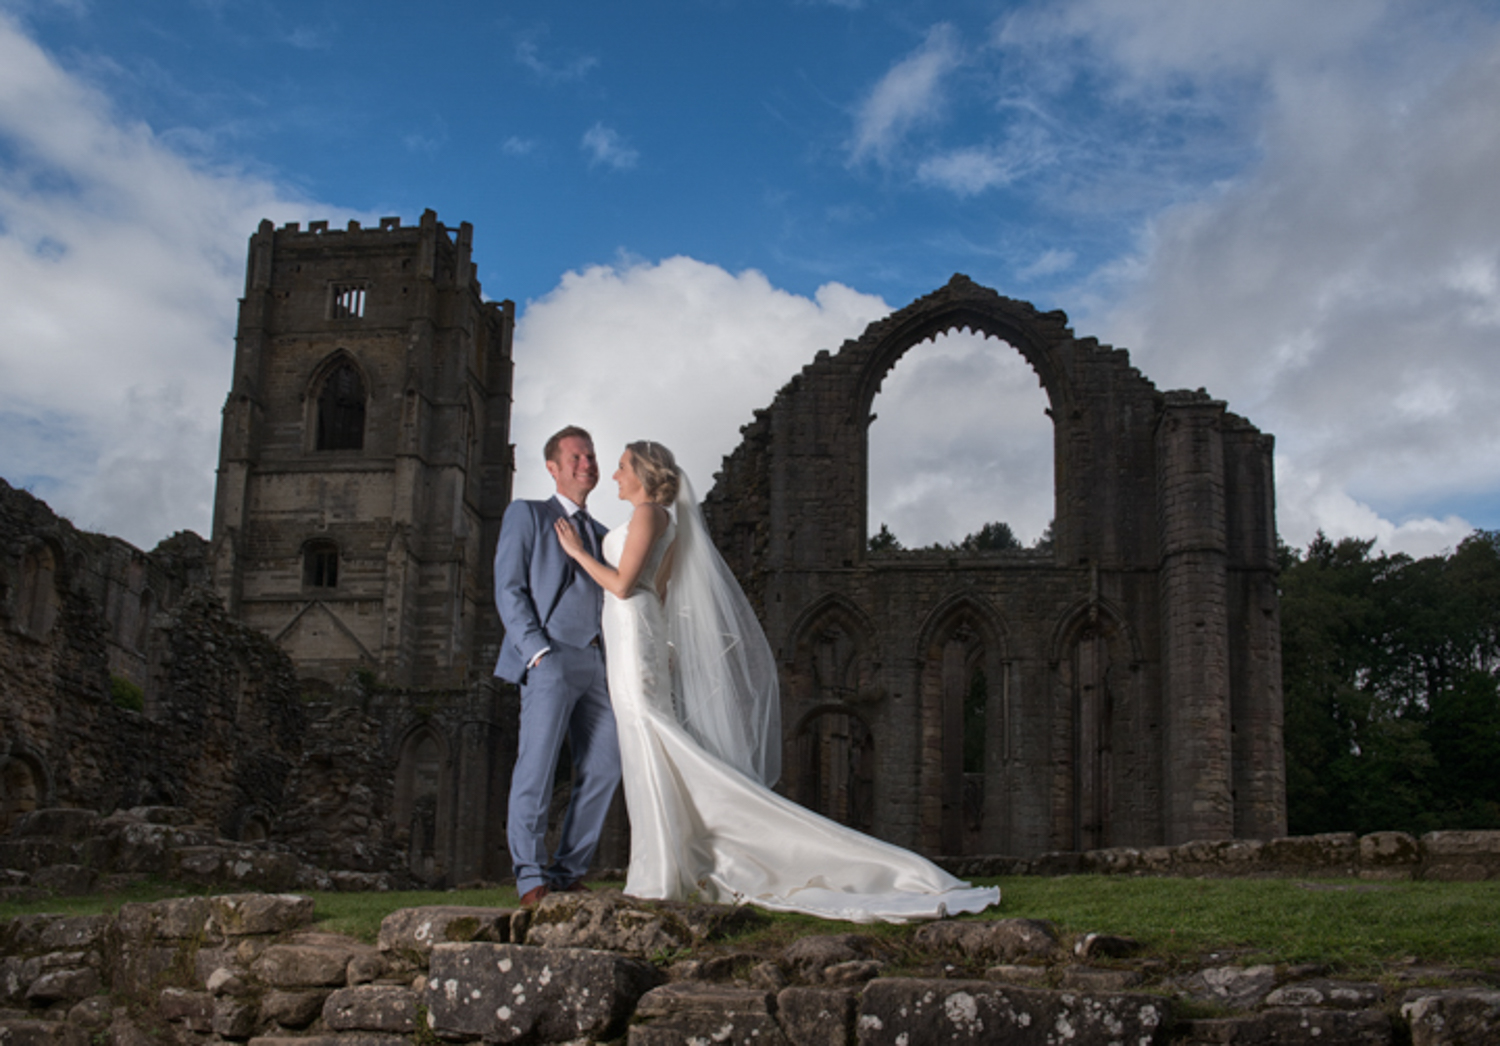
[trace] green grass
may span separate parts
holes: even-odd
[[[1344,968],[1364,967],[1413,958],[1421,962],[1490,963],[1500,957],[1500,882],[1454,883],[1422,882],[1374,883],[1351,880],[1224,879],[1220,880],[1078,876],[1057,878],[1020,877],[996,881],[1003,887],[1001,908],[985,917],[1032,917],[1052,920],[1065,935],[1092,931],[1129,935],[1145,943],[1152,953],[1166,958],[1185,958],[1220,952],[1242,961],[1325,963]]]
[[[1425,963],[1492,966],[1500,956],[1500,883],[1369,883],[1350,880],[1217,880],[1077,876],[1054,878],[1021,877],[982,881],[1002,886],[1002,905],[978,918],[1022,917],[1051,920],[1066,938],[1092,931],[1129,935],[1145,943],[1149,955],[1175,961],[1197,961],[1216,953],[1226,962],[1325,963],[1340,969],[1365,969],[1410,959]],[[438,904],[513,908],[517,897],[512,887],[492,890],[314,894],[319,928],[374,941],[384,915],[401,908]],[[806,934],[859,930],[897,943],[912,927],[857,927],[800,916],[778,914],[732,943],[739,948],[772,949]],[[194,893],[178,884],[152,882],[122,892],[40,902],[0,904],[0,918],[40,911],[83,914],[112,911],[126,901],[146,901]]]

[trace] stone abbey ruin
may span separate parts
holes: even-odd
[[[718,544],[753,597],[783,669],[785,792],[812,808],[902,845],[942,857],[1013,856],[1285,835],[1271,438],[1203,392],[1159,392],[1120,351],[1074,335],[1066,320],[957,277],[831,352],[821,352],[751,419],[704,502]],[[179,808],[223,839],[285,853],[319,868],[437,885],[501,879],[509,872],[503,827],[518,698],[490,675],[499,638],[489,564],[515,469],[509,441],[514,305],[484,299],[470,258],[471,226],[445,227],[430,210],[415,227],[389,217],[374,228],[262,224],[251,238],[210,541],[181,533],[149,552],[74,528],[34,498],[0,483],[0,832],[47,808]],[[963,328],[1005,341],[1037,373],[1053,418],[1056,508],[1052,549],[1003,552],[868,551],[865,507],[870,406],[891,366],[935,335]],[[625,864],[629,830],[620,808],[599,854],[604,868]]]

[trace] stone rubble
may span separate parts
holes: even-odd
[[[1399,1046],[1460,1046],[1500,1042],[1500,965],[1482,971],[1411,967],[1378,983],[1337,979],[1326,968],[1214,965],[1185,971],[1139,955],[1140,945],[1128,938],[1085,934],[1066,942],[1049,923],[1019,919],[949,921],[922,925],[904,939],[854,932],[810,934],[784,944],[737,945],[734,938],[771,922],[755,909],[633,901],[614,891],[550,896],[534,911],[452,906],[403,909],[386,916],[375,946],[313,928],[313,901],[295,894],[243,894],[126,904],[113,916],[24,915],[0,923],[0,1044],[7,1046],[391,1046],[415,1043],[497,1043],[755,1044],[759,1046],[915,1046],[936,1042],[1095,1046],[1249,1046]]]

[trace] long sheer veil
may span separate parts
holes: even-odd
[[[779,779],[781,766],[781,727],[779,692],[775,660],[768,641],[742,589],[710,539],[689,482],[679,471],[680,485],[675,503],[677,530],[665,605],[670,640],[675,650],[672,673],[678,713],[686,730],[707,750],[769,787]]]

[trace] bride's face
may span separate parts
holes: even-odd
[[[617,469],[612,477],[619,487],[618,498],[634,503],[640,497],[644,496],[644,489],[641,481],[634,471],[633,455],[627,450],[622,455]]]

